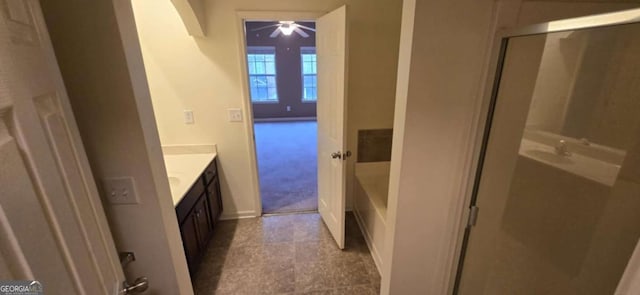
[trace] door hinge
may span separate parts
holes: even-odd
[[[119,252],[120,263],[121,263],[122,268],[124,268],[130,263],[136,260],[135,255],[133,252]]]
[[[350,150],[347,150],[343,155],[343,160],[345,160],[346,162],[347,158],[351,157],[352,153]]]
[[[475,206],[471,206],[469,209],[469,215],[467,224],[467,228],[469,228],[475,226],[476,224],[477,219],[478,215],[479,207]]]

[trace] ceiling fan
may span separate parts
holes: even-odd
[[[315,32],[316,30],[313,28],[296,23],[293,21],[279,21],[279,23],[252,29],[252,31],[257,31],[272,27],[276,27],[274,31],[270,35],[271,38],[275,38],[281,33],[288,36],[295,32],[304,38],[309,37],[309,34],[303,30],[303,29]]]

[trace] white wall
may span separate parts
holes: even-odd
[[[242,123],[230,123],[227,119],[227,108],[244,108],[242,83],[240,46],[244,36],[239,33],[237,11],[312,11],[327,12],[347,3],[349,11],[349,62],[348,117],[347,121],[349,149],[355,153],[357,149],[357,130],[364,128],[392,128],[400,11],[400,1],[366,0],[294,1],[266,1],[252,0],[232,1],[212,0],[204,1],[207,20],[206,37],[190,37],[170,1],[136,0],[133,4],[140,39],[161,141],[163,145],[198,144],[217,144],[218,148],[223,200],[225,209],[223,217],[248,216],[260,214],[255,201],[258,190],[251,177],[257,174],[252,163],[252,147],[249,140],[250,130]],[[195,125],[184,125],[181,112],[186,108],[194,111]],[[355,154],[348,162],[348,184],[350,192]],[[250,116],[247,109],[243,109],[245,117]]]
[[[486,74],[494,70],[495,65],[489,65],[490,49],[495,32],[499,28],[626,8],[634,5],[629,3],[528,1],[498,1],[496,6],[492,0],[421,1],[405,0],[403,13],[396,99],[396,108],[388,212],[388,233],[384,257],[386,265],[383,269],[382,294],[450,294],[458,253],[456,248],[469,195],[469,171],[473,170],[474,148],[478,142],[474,139],[481,129],[479,124]]]
[[[418,1],[413,8],[412,1],[405,1],[402,31],[404,35],[401,40],[401,63],[398,70],[398,87],[396,101],[396,115],[388,209],[387,214],[389,232],[385,249],[382,290],[382,294],[446,294],[449,274],[444,261],[450,260],[455,253],[447,242],[455,235],[457,215],[452,214],[451,206],[458,205],[452,197],[462,193],[466,168],[467,148],[472,142],[469,138],[474,117],[473,112],[477,99],[489,44],[489,39],[493,16],[493,1],[463,0],[447,1]],[[414,17],[414,24],[403,22]]]

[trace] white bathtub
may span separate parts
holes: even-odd
[[[373,258],[379,271],[381,270],[383,264],[382,257],[386,227],[386,218],[387,202],[389,182],[389,172],[390,162],[355,163],[355,175],[356,181],[354,189],[354,214],[361,229],[371,252]]]

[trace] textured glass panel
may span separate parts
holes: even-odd
[[[640,294],[616,290],[626,266],[634,265],[634,257],[639,257],[640,213],[640,23],[513,37],[509,38],[505,46],[502,65],[495,81],[495,111],[492,115],[486,150],[476,196],[480,209],[477,223],[470,235],[460,282],[459,295],[528,294]]]

